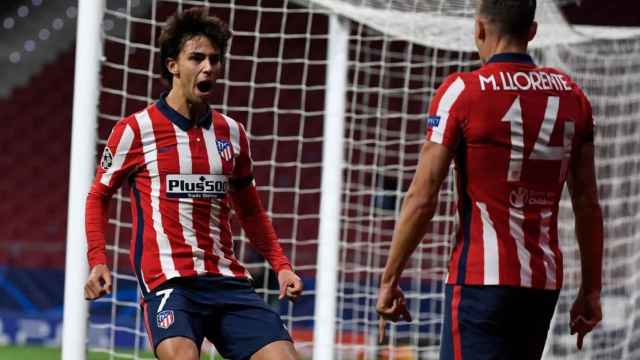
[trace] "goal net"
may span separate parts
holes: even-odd
[[[277,282],[267,263],[249,245],[238,224],[234,224],[236,253],[252,273],[258,293],[281,314],[304,358],[310,358],[313,346],[314,304],[316,297],[336,296],[335,359],[437,359],[443,308],[443,278],[456,227],[456,193],[450,176],[443,184],[438,209],[427,236],[407,265],[402,282],[414,322],[392,325],[386,345],[378,345],[375,307],[378,285],[402,199],[413,175],[426,129],[425,111],[438,85],[451,72],[472,70],[481,65],[472,44],[474,0],[247,0],[189,1],[107,0],[103,23],[104,45],[99,112],[99,152],[114,122],[156,100],[164,88],[160,80],[157,37],[166,18],[173,12],[195,6],[210,6],[211,12],[228,22],[233,35],[223,74],[217,86],[214,108],[244,123],[250,135],[257,186],[287,254],[305,283],[305,294],[296,305],[277,301]],[[598,123],[597,144],[599,190],[605,217],[606,242],[603,302],[605,319],[588,339],[585,350],[578,354],[568,328],[568,311],[579,284],[579,262],[570,203],[563,199],[560,232],[565,259],[565,282],[545,352],[545,359],[623,359],[640,357],[640,334],[637,328],[640,260],[640,104],[640,33],[630,29],[575,27],[567,25],[558,9],[558,2],[539,0],[540,33],[531,52],[540,64],[559,67],[573,76],[590,97]],[[126,188],[116,194],[110,207],[107,250],[115,278],[113,294],[92,304],[90,312],[89,348],[113,358],[149,358],[148,345],[139,308],[140,296],[128,259],[131,230],[130,202]],[[314,288],[317,262],[320,216],[323,140],[337,135],[345,139],[341,212],[334,214],[341,227],[336,274],[337,294],[316,294]],[[345,126],[323,134],[325,86],[328,65],[329,15],[338,14],[349,27]]]

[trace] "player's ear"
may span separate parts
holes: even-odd
[[[483,20],[481,18],[477,16],[475,19],[475,26],[474,30],[476,43],[479,44],[485,41],[486,37],[486,27]]]
[[[528,36],[528,41],[532,41],[535,36],[537,32],[538,25],[539,24],[535,21],[534,20],[529,29]]]
[[[178,63],[175,59],[168,57],[165,61],[165,65],[169,72],[175,76],[179,75],[179,72]]]

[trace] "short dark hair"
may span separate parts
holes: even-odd
[[[480,4],[478,10],[478,14],[487,18],[492,24],[496,26],[498,31],[502,34],[519,38],[526,37],[534,19],[536,8],[536,0],[480,0]]]
[[[159,37],[161,70],[162,77],[171,84],[173,75],[166,67],[166,61],[168,57],[176,60],[185,43],[192,38],[201,35],[207,37],[212,43],[216,45],[223,59],[226,52],[228,41],[231,37],[231,33],[228,28],[227,24],[216,16],[209,16],[206,8],[202,7],[194,7],[179,13],[175,13],[168,18],[163,28]]]

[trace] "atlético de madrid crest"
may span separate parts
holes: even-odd
[[[233,157],[233,150],[231,145],[229,141],[225,140],[216,140],[217,148],[221,157],[226,161],[231,161]]]
[[[174,322],[174,314],[173,310],[166,310],[159,312],[157,315],[157,325],[159,328],[168,329]]]
[[[105,146],[100,164],[100,165],[103,170],[107,170],[111,167],[113,160],[113,156],[111,151],[108,146]]]

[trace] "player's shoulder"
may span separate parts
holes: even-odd
[[[463,89],[466,87],[466,83],[470,80],[470,73],[466,72],[455,72],[448,75],[443,81],[439,88],[442,91],[447,91],[451,86],[458,87]]]
[[[212,110],[213,116],[219,115],[221,119],[222,119],[231,127],[237,127],[241,133],[242,135],[246,131],[244,126],[242,122],[239,121],[227,114],[214,110],[213,111]]]
[[[160,116],[162,112],[159,108],[157,102],[152,102],[146,106],[122,118],[121,121],[128,125],[137,126],[143,117],[148,117],[152,122],[157,121]]]
[[[563,79],[566,84],[566,86],[570,88],[572,93],[576,95],[581,100],[586,100],[588,101],[586,96],[583,90],[571,76],[567,73],[557,68],[553,67],[545,67],[540,69],[540,70],[545,72],[559,75]]]

